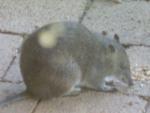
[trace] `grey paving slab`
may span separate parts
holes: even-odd
[[[149,28],[150,30],[150,23],[149,25],[150,19],[150,14],[149,16],[150,8],[150,2],[142,1],[136,1],[124,2],[120,4],[116,4],[106,1],[100,1],[96,0],[88,12],[83,21],[83,25],[84,24],[91,30],[96,32],[100,32],[104,30],[105,30],[111,33],[118,33],[120,36],[122,44],[123,43],[142,43],[150,45],[149,39],[150,40],[149,34],[147,38],[147,36],[138,36],[141,35],[146,35],[150,33]]]
[[[78,21],[79,18],[82,14],[85,7],[86,1],[87,0],[77,0],[79,1],[71,0],[18,0],[0,0],[0,29],[9,30],[19,32],[29,32],[36,28],[35,27],[44,25],[45,24],[56,21],[65,21],[67,20]]]
[[[22,83],[18,84],[14,84],[5,82],[0,82],[0,101],[1,101],[8,97],[8,96],[12,96],[13,95],[18,94],[25,90],[25,85]]]
[[[23,39],[17,36],[4,35],[0,34],[0,78],[2,77],[9,65],[9,64],[11,61],[14,55],[15,57],[17,49],[21,44],[22,40]]]
[[[4,78],[4,80],[14,82],[12,83],[17,83],[23,81],[20,70],[19,61],[19,57],[21,56],[18,55],[15,60],[11,67],[7,73],[7,74]]]
[[[0,108],[0,113],[32,113],[32,111],[33,111],[35,107],[37,102],[34,100],[32,100],[28,99],[30,100],[25,100],[19,101],[5,107]]]
[[[22,100],[15,101],[11,102],[13,101],[8,102],[7,105],[5,105],[1,104],[0,107],[0,113],[31,113],[35,107],[37,102],[36,100],[28,99],[20,99]],[[8,97],[12,96],[21,92],[24,91],[25,87],[24,88],[24,84],[18,84],[4,83],[0,83],[0,102],[4,99]]]
[[[129,94],[132,94],[145,97],[149,97],[150,99],[150,81],[134,81],[134,84],[128,91]]]
[[[129,35],[123,36],[121,37],[125,39],[123,40],[122,40],[124,44],[128,44],[129,43],[130,44],[141,45],[145,46],[150,47],[150,32],[137,32],[131,35],[134,35],[132,37]]]
[[[145,67],[147,67],[145,66],[150,67],[150,48],[144,47],[132,47],[128,49],[127,50],[127,54],[128,54],[131,66],[131,68]]]
[[[147,102],[135,96],[128,96],[117,93],[109,93],[91,92],[87,92],[75,97],[66,97],[57,99],[53,99],[52,101],[41,102],[37,108],[35,112],[36,113],[143,113],[144,107],[146,103]]]
[[[150,101],[149,101],[146,108],[145,113],[150,113]]]

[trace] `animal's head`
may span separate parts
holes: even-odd
[[[124,48],[123,47],[120,43],[118,35],[115,34],[114,37],[114,42],[111,42],[113,43],[109,45],[111,59],[112,67],[108,67],[108,68],[112,68],[112,69],[111,73],[108,73],[108,76],[104,76],[103,81],[101,85],[101,89],[104,91],[111,91],[116,90],[125,91],[129,86],[133,85],[133,82],[131,76],[130,65],[129,60]]]
[[[125,92],[129,87],[133,85],[133,82],[129,73],[121,73],[123,74],[118,74],[117,76],[117,74],[105,76],[103,80],[103,84],[100,85],[102,85],[101,89],[104,91],[113,91],[117,90],[123,92]]]

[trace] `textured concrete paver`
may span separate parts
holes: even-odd
[[[36,113],[143,113],[144,107],[146,103],[147,102],[135,96],[128,96],[116,93],[115,94],[111,93],[89,92],[85,93],[84,93],[76,97],[69,97],[54,99],[52,101],[42,102],[40,104],[37,108],[35,112]]]
[[[145,97],[150,97],[150,81],[135,81],[133,86],[127,91],[131,94],[132,94]]]
[[[17,94],[25,90],[25,85],[23,83],[19,84],[15,84],[4,82],[0,82],[0,101],[1,101],[6,98],[6,97],[11,96],[15,94]]]
[[[138,44],[136,45],[141,45],[145,46],[150,47],[150,32],[148,33],[149,32],[145,33],[147,32],[140,33],[142,32],[137,32],[131,35],[133,35],[131,38],[129,35],[127,36],[122,37],[124,36],[121,37],[126,39],[123,39],[123,43],[125,44],[129,44],[127,43],[132,44],[136,44],[134,45]]]
[[[0,108],[0,113],[32,113],[32,112],[35,107],[37,102],[34,100],[29,100],[31,99],[27,100],[19,101],[5,107]]]
[[[137,40],[139,40],[139,38],[135,38],[135,34],[139,35],[138,34],[140,33],[145,34],[149,33],[150,26],[149,21],[150,23],[150,14],[149,16],[150,8],[150,2],[142,1],[136,1],[124,2],[120,4],[117,4],[111,3],[107,1],[100,1],[96,0],[93,4],[83,21],[83,25],[84,24],[90,29],[96,32],[100,32],[103,30],[110,32],[118,33],[120,35],[121,41],[127,43],[127,42],[131,43]],[[144,42],[142,43],[148,43],[146,42],[148,41]]]
[[[2,77],[6,70],[9,65],[10,61],[11,63],[12,57],[16,55],[16,51],[17,49],[20,45],[22,41],[22,39],[20,37],[16,36],[4,35],[0,34],[0,77]]]
[[[4,78],[4,80],[14,82],[12,83],[17,82],[21,82],[22,80],[22,78],[19,65],[19,55],[18,55],[15,60],[11,67],[7,73],[7,74]]]
[[[8,105],[0,105],[0,113],[31,113],[36,105],[37,101],[36,100],[28,99],[22,99],[24,100],[20,100],[9,103],[6,104]],[[24,84],[18,84],[4,83],[0,83],[0,102],[7,97],[9,97],[16,94],[21,92],[25,89]]]
[[[149,66],[150,68],[150,48],[144,47],[132,47],[128,49],[127,48],[127,52],[130,60],[131,68],[140,67]]]
[[[145,113],[150,113],[150,99],[146,107]]]
[[[82,14],[85,7],[86,1],[87,0],[77,0],[79,1],[71,0],[18,0],[0,0],[0,28],[2,29],[14,31],[19,32],[29,32],[33,30],[36,26],[40,26],[51,22],[58,21],[70,20],[74,21],[78,21],[79,18]]]

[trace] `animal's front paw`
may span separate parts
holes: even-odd
[[[75,87],[73,88],[63,96],[75,96],[79,94],[80,94],[81,90],[81,88],[79,87]]]

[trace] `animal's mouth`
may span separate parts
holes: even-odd
[[[122,81],[116,80],[118,81],[114,81],[113,84],[116,90],[121,92],[126,93],[129,88],[131,85],[126,83]]]
[[[108,91],[119,91],[123,92],[127,91],[128,88],[133,85],[133,82],[130,83],[132,84],[128,84],[120,80],[113,77],[111,79],[109,78],[110,79],[105,79],[105,89],[108,89]]]
[[[110,81],[105,81],[102,87],[102,90],[105,92],[112,92],[116,91],[116,88],[115,88],[113,80],[108,80]]]
[[[114,85],[114,81],[112,80],[108,81],[106,81],[105,84],[109,86],[113,86]]]

